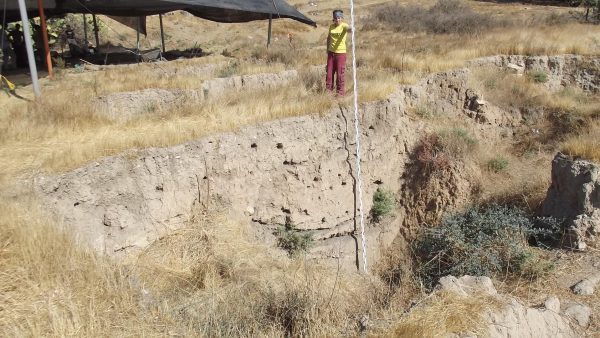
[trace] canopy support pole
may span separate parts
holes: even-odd
[[[43,0],[38,0],[38,8],[40,17],[41,31],[43,41],[44,45],[45,57],[45,61],[47,66],[48,74],[51,80],[53,77],[53,73],[52,62],[49,47],[47,29],[46,21],[43,4]],[[38,46],[39,49],[42,46]],[[39,60],[43,62],[44,60]]]
[[[163,23],[162,14],[159,14],[160,29],[161,35],[162,50],[163,54],[166,53],[165,41],[164,34]]]
[[[268,33],[267,45],[267,49],[269,47],[271,43],[272,29],[272,13],[269,13]]]
[[[32,85],[35,97],[38,98],[41,96],[41,93],[38,81],[38,77],[32,45],[29,23],[26,7],[24,0],[18,0],[22,25],[27,53],[30,72],[31,74]]]
[[[140,38],[141,20],[139,16],[137,18],[137,27],[136,34],[137,32],[136,51],[136,57],[138,64],[140,61]]]
[[[96,45],[96,50],[98,51],[100,50],[99,45],[99,31],[95,14],[92,14],[95,37]]]
[[[87,47],[89,46],[88,35],[87,22],[86,18],[86,14],[82,14],[83,20],[84,39],[85,46]]]

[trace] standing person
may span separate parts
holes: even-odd
[[[14,69],[16,67],[15,62],[15,55],[11,47],[10,41],[6,32],[2,26],[0,26],[0,54],[3,57],[0,57],[0,74],[3,70],[5,71],[10,69]]]
[[[3,71],[4,64],[7,64],[6,59],[8,59],[8,54],[7,52],[10,47],[9,44],[8,36],[5,35],[4,29],[1,25],[0,28],[0,74],[2,74],[2,69]]]
[[[329,27],[327,39],[327,64],[326,87],[329,91],[334,91],[334,75],[337,94],[338,97],[344,96],[345,92],[345,82],[346,44],[346,38],[348,34],[352,32],[352,28],[347,23],[343,22],[343,11],[338,9],[333,11],[333,22]]]
[[[32,25],[32,36],[34,44],[36,57],[36,63],[45,68],[47,68],[45,61],[45,52],[44,48],[43,37],[41,28],[38,24],[34,23]]]
[[[26,49],[23,32],[21,30],[21,25],[16,23],[14,27],[9,33],[9,38],[11,42],[14,51],[16,55],[16,61],[17,67],[27,67],[28,63],[27,58],[27,54]]]

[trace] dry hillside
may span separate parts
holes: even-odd
[[[564,305],[550,326],[523,319],[531,327],[561,327],[565,336],[599,336],[600,293],[574,294],[570,289],[577,281],[599,275],[600,246],[591,243],[585,251],[571,251],[547,239],[557,233],[535,232],[540,217],[551,180],[552,161],[558,151],[577,159],[600,163],[600,24],[583,20],[584,8],[495,1],[412,1],[356,0],[356,55],[367,231],[371,263],[368,274],[357,272],[361,252],[353,191],[354,137],[351,75],[347,73],[347,97],[338,100],[324,90],[325,39],[332,9],[342,8],[350,21],[348,2],[327,0],[289,1],[319,24],[317,29],[288,20],[274,20],[272,45],[266,49],[267,22],[222,24],[204,21],[181,12],[164,15],[167,49],[203,48],[203,57],[130,65],[57,66],[55,79],[41,78],[42,97],[34,101],[26,74],[11,75],[23,100],[0,92],[0,330],[8,336],[397,336],[489,335],[493,313],[511,303],[511,311],[544,315],[539,305],[556,295]],[[451,223],[482,226],[491,218],[495,241],[472,245],[476,251],[426,251],[442,245],[428,236],[443,228],[445,238],[461,237]],[[439,277],[447,272],[488,275],[502,296],[480,294],[470,297],[432,290]],[[135,46],[135,32],[101,16],[103,46]],[[151,17],[142,49],[159,47],[158,17]],[[591,310],[587,323],[564,311],[579,306]],[[519,221],[528,224],[531,236],[524,238]],[[464,221],[465,214],[481,223]]]

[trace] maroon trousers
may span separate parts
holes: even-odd
[[[345,81],[344,83],[345,73],[346,53],[338,53],[328,52],[327,63],[326,88],[331,91],[335,90],[334,89],[333,84],[335,74],[335,79],[337,94],[339,96],[343,96],[345,93]]]

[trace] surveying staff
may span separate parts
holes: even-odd
[[[333,91],[334,77],[336,86],[337,96],[344,96],[345,92],[345,83],[344,79],[345,75],[346,51],[346,41],[347,33],[352,33],[352,28],[347,23],[343,22],[343,11],[338,9],[333,11],[333,22],[329,27],[327,39],[327,64],[326,87],[328,90]]]

